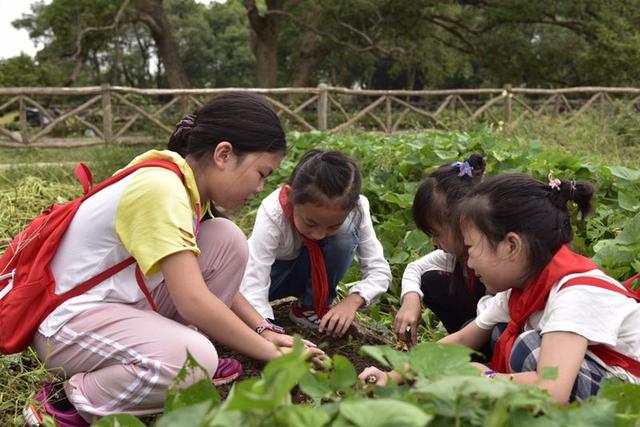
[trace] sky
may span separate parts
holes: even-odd
[[[31,13],[30,4],[38,2],[33,0],[0,0],[0,60],[12,57],[18,55],[22,52],[32,56],[37,52],[38,48],[29,37],[27,31],[23,29],[18,30],[11,25],[12,21],[19,18],[24,14]],[[207,4],[212,0],[195,0],[201,3]],[[52,0],[45,0],[45,3],[50,3]]]
[[[10,24],[14,20],[20,18],[22,14],[31,13],[30,4],[35,2],[31,0],[0,0],[0,38],[0,59],[3,59],[18,55],[22,52],[32,56],[36,53],[37,48],[30,39],[26,30],[17,30]]]

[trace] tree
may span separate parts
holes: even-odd
[[[38,56],[47,61],[53,61],[66,68],[70,68],[69,79],[65,82],[67,85],[75,83],[79,78],[82,70],[91,57],[95,62],[100,53],[111,50],[115,38],[127,32],[122,30],[123,26],[141,23],[145,25],[154,42],[157,54],[164,67],[165,74],[170,87],[188,87],[188,79],[178,55],[178,48],[162,0],[137,0],[131,4],[126,0],[54,0],[49,4],[37,3],[32,6],[33,13],[13,22],[15,27],[28,29],[31,38],[40,40],[45,46]]]

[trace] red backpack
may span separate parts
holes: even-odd
[[[172,171],[184,181],[184,177],[176,164],[166,160],[150,160],[135,165],[121,171],[93,188],[93,176],[85,164],[79,164],[74,171],[84,190],[83,196],[63,205],[53,205],[37,217],[22,231],[14,238],[0,260],[0,352],[6,354],[21,352],[30,345],[41,322],[57,307],[64,302],[89,290],[137,261],[132,257],[126,259],[61,295],[55,293],[56,282],[49,266],[66,231],[80,206],[85,200],[106,187],[117,182],[142,167],[161,167]],[[136,268],[136,282],[155,311],[155,305],[145,284],[141,271]]]

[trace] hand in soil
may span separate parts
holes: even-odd
[[[311,361],[317,367],[321,367],[324,362],[324,358],[327,357],[324,351],[320,348],[313,346],[315,347],[305,347],[305,359]],[[292,351],[294,349],[291,347],[279,347],[279,351],[282,353],[287,353]]]
[[[266,330],[260,335],[264,338],[272,343],[277,346],[286,347],[293,347],[294,343],[294,337],[290,335],[285,334],[281,334],[268,330]],[[314,343],[306,339],[302,339],[302,342],[305,348],[316,347],[318,346]]]
[[[411,327],[412,334],[411,335],[411,342],[415,343],[417,339],[417,327],[421,317],[421,303],[420,296],[415,292],[411,292],[406,294],[403,298],[402,304],[400,309],[396,315],[394,321],[394,330],[400,338],[406,331],[407,327]]]
[[[319,332],[336,337],[340,337],[344,335],[351,325],[355,317],[355,313],[364,303],[364,299],[355,293],[350,295],[342,301],[331,308],[322,318],[319,327]]]

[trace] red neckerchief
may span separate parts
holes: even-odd
[[[280,188],[279,197],[279,201],[287,220],[294,230],[299,233],[303,240],[304,244],[308,251],[310,260],[314,308],[318,316],[322,318],[328,310],[328,305],[329,291],[327,274],[324,256],[317,241],[310,239],[303,235],[296,229],[293,217],[293,211],[291,206],[288,202],[288,195],[284,185]]]
[[[563,277],[571,274],[587,272],[598,268],[590,259],[574,253],[564,244],[556,253],[541,273],[527,283],[524,289],[512,288],[508,304],[509,308],[510,321],[496,344],[491,364],[492,369],[499,372],[509,372],[509,360],[512,348],[516,339],[523,330],[525,323],[534,312],[544,310],[551,289]]]

